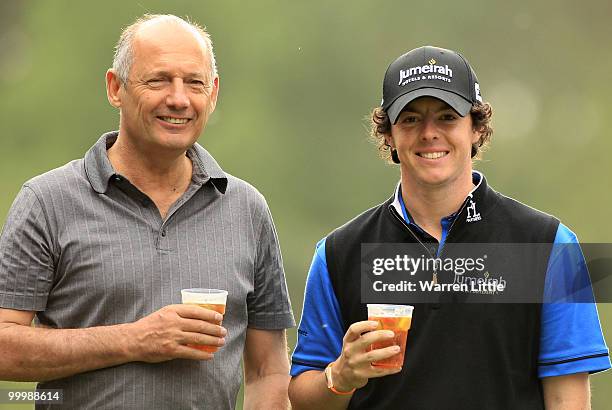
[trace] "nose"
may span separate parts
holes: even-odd
[[[170,107],[177,110],[184,110],[190,106],[190,100],[186,90],[185,85],[182,79],[175,78],[172,82],[169,92],[166,98],[166,104]]]
[[[420,136],[423,141],[434,140],[438,138],[438,136],[434,118],[430,116],[426,116],[422,121],[421,134]]]

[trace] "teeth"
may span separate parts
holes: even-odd
[[[435,152],[431,153],[420,153],[419,155],[425,158],[430,159],[435,159],[440,158],[446,155],[448,153],[444,152]]]
[[[160,117],[161,120],[174,124],[184,124],[188,122],[188,119],[184,118],[163,117]]]

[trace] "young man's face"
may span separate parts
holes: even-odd
[[[143,147],[145,151],[185,151],[197,140],[210,115],[215,107],[218,89],[218,78],[211,73],[210,57],[201,38],[197,34],[182,26],[166,22],[158,22],[139,30],[133,43],[133,63],[130,70],[128,84],[121,86],[118,91],[121,113],[121,131],[134,145]]]
[[[401,164],[402,175],[416,184],[430,186],[449,186],[471,174],[472,169],[471,154],[471,145],[479,140],[480,134],[473,130],[471,116],[460,117],[447,103],[432,97],[421,97],[411,102],[401,113],[396,124],[392,125],[391,134],[387,137],[387,141],[391,147],[396,148]]]

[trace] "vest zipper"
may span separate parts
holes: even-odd
[[[418,237],[411,229],[404,219],[399,215],[396,210],[393,206],[389,205],[389,208],[391,212],[402,224],[410,233],[421,245],[432,259],[435,259],[429,249]],[[448,230],[445,243],[447,242],[450,235],[451,231],[457,220],[465,208],[471,196],[470,194],[464,201],[461,207],[457,213],[455,217]],[[432,282],[437,285],[437,271],[434,270],[432,277]],[[444,250],[444,245],[440,245],[443,247],[441,248],[436,256],[441,258]]]
[[[427,246],[425,245],[411,229],[404,219],[403,219],[391,205],[388,206],[391,212],[402,224],[410,233],[425,250],[432,260],[434,257]],[[434,270],[432,277],[432,282],[437,285],[437,271]],[[450,227],[449,230],[450,233]]]
[[[471,195],[466,198],[466,199],[459,210],[456,214],[456,216],[453,220],[453,221],[449,227],[446,238],[445,243],[448,242],[448,239],[450,235],[451,231],[457,220],[465,208],[467,204],[469,199],[471,199]],[[442,256],[444,250],[444,246],[442,246],[442,248],[439,253],[440,257]]]

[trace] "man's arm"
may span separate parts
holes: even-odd
[[[331,392],[327,387],[327,382],[323,371],[312,370],[304,372],[297,376],[292,378],[289,389],[289,393],[291,400],[293,410],[323,408],[330,410],[343,410],[347,408],[353,394],[343,395],[338,395]]]
[[[399,346],[394,346],[368,351],[368,347],[373,343],[383,341],[388,341],[394,337],[393,332],[388,330],[376,330],[379,323],[372,321],[354,322],[348,329],[343,339],[343,345],[340,357],[333,362],[331,370],[334,388],[341,392],[348,392],[365,386],[370,378],[376,378],[400,372],[403,368],[385,368],[372,366],[372,362],[383,360],[399,353]],[[335,394],[328,389],[327,382],[324,372],[315,370],[305,372],[291,379],[289,390],[292,405],[294,410],[303,409],[323,408],[333,410],[347,409],[352,394]]]
[[[259,409],[284,410],[289,409],[288,391],[289,377],[289,363],[285,330],[263,330],[248,328],[246,338],[244,354],[245,387],[244,400],[244,409],[249,410]]]
[[[589,377],[588,373],[578,373],[569,375],[543,378],[542,382],[545,407],[548,410],[591,410],[590,399],[590,394]]]
[[[211,360],[213,354],[185,346],[188,344],[202,344],[223,346],[225,331],[219,324],[223,316],[214,311],[191,305],[169,305],[133,323],[77,329],[55,329],[30,327],[35,312],[22,311],[0,308],[0,344],[2,348],[0,356],[0,380],[25,381],[45,381],[69,376],[83,372],[117,365],[133,361],[158,362],[178,358],[201,360]]]

